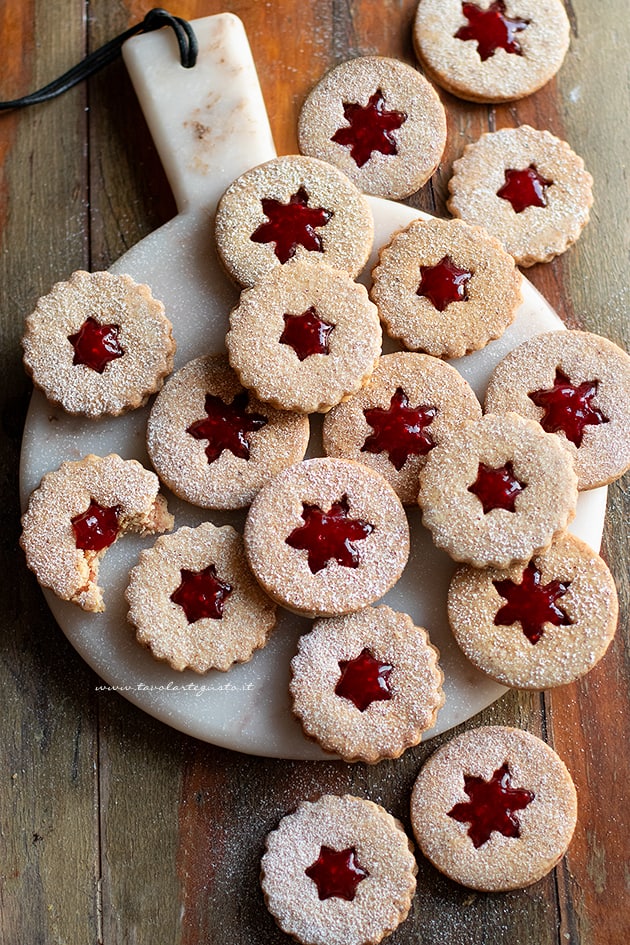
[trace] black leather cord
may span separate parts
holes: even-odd
[[[10,101],[0,102],[0,110],[10,110],[41,103],[60,95],[116,59],[124,42],[134,35],[153,31],[166,26],[172,28],[178,41],[181,65],[185,68],[191,68],[195,65],[198,53],[197,39],[190,23],[183,19],[175,16],[160,8],[155,8],[148,12],[142,22],[135,25],[90,54],[82,61],[62,75],[41,89],[23,97]]]

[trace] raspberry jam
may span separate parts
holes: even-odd
[[[504,0],[494,0],[487,10],[480,9],[476,4],[468,2],[462,2],[462,12],[469,22],[458,30],[454,37],[463,40],[476,40],[480,60],[485,61],[493,55],[498,48],[504,49],[508,53],[522,55],[522,49],[516,37],[517,33],[526,29],[529,24],[527,20],[507,17]]]
[[[503,466],[495,469],[482,463],[479,464],[477,480],[467,489],[477,496],[483,505],[484,515],[495,509],[503,509],[514,513],[516,497],[522,492],[526,485],[518,480],[514,475],[512,463],[508,462]]]
[[[261,198],[262,210],[268,218],[268,222],[261,224],[250,237],[255,243],[268,243],[275,242],[275,255],[283,264],[293,257],[299,244],[309,251],[323,252],[323,241],[315,229],[326,225],[333,215],[332,211],[322,208],[309,208],[308,203],[309,198],[305,187],[300,187],[296,193],[291,196],[287,205],[273,198]]]
[[[399,386],[391,399],[389,408],[372,408],[364,409],[364,415],[367,422],[374,430],[366,439],[360,451],[374,453],[387,452],[390,460],[396,469],[400,470],[411,455],[425,455],[434,447],[435,443],[426,428],[431,424],[437,413],[437,408],[432,406],[410,407],[408,397]]]
[[[183,609],[189,624],[205,618],[222,619],[225,602],[232,591],[232,586],[222,581],[216,576],[216,565],[212,564],[198,572],[180,568],[181,583],[169,598]]]
[[[350,148],[350,153],[358,167],[364,166],[370,158],[373,152],[379,152],[385,155],[394,155],[398,153],[396,140],[392,132],[400,128],[407,118],[405,113],[386,109],[385,102],[381,89],[377,90],[369,99],[366,107],[356,103],[343,103],[344,116],[349,126],[337,130],[330,140],[334,142]]]
[[[267,418],[261,414],[247,412],[248,396],[246,391],[235,396],[231,404],[227,404],[217,396],[207,394],[205,400],[206,418],[196,421],[187,428],[187,432],[196,440],[208,439],[208,444],[205,451],[209,464],[218,459],[224,450],[229,450],[238,457],[249,461],[250,445],[247,434],[254,432],[267,424]]]
[[[280,343],[291,346],[301,362],[310,356],[316,354],[329,355],[329,336],[335,326],[320,319],[314,306],[312,306],[300,315],[284,314],[285,327],[279,339]]]
[[[353,847],[338,851],[326,846],[321,846],[318,859],[305,870],[305,874],[316,883],[319,899],[324,900],[335,897],[350,901],[354,900],[359,883],[369,876],[368,872],[362,868],[358,862],[355,848]]]
[[[74,517],[71,521],[77,549],[98,552],[104,550],[113,544],[118,535],[118,523],[120,512],[119,506],[107,507],[102,506],[92,499],[89,506],[85,512]]]
[[[120,329],[116,324],[101,325],[93,317],[88,317],[77,333],[67,337],[74,349],[73,365],[85,365],[101,375],[110,362],[123,356],[124,352],[118,340]]]
[[[554,181],[543,178],[538,172],[534,164],[523,170],[505,169],[505,183],[497,192],[497,196],[510,202],[516,214],[522,212],[529,207],[547,207],[546,189],[552,185]]]
[[[329,511],[325,512],[317,506],[303,504],[302,518],[305,524],[295,528],[285,540],[290,547],[301,550],[307,550],[309,567],[312,573],[316,573],[323,569],[331,559],[345,567],[356,568],[360,565],[360,555],[354,543],[366,539],[374,529],[373,525],[359,519],[349,518],[349,503],[345,494],[340,502],[333,503]]]
[[[553,388],[537,390],[528,395],[534,404],[542,408],[544,412],[539,422],[546,432],[563,432],[576,447],[580,447],[586,426],[609,422],[607,417],[591,402],[598,392],[599,380],[586,381],[578,385],[573,385],[570,379],[557,367]]]
[[[341,675],[335,689],[335,694],[351,701],[363,713],[373,702],[390,700],[393,694],[389,687],[389,677],[393,669],[392,665],[381,662],[373,656],[368,648],[364,648],[357,658],[346,661],[339,661]]]
[[[493,582],[498,594],[508,602],[500,608],[494,619],[494,624],[498,626],[510,626],[519,621],[524,634],[532,644],[536,644],[542,637],[546,623],[565,626],[572,623],[566,613],[556,604],[556,600],[566,594],[571,583],[554,580],[545,585],[541,584],[541,573],[531,561],[523,572],[520,584],[508,579]]]
[[[520,824],[514,812],[524,809],[534,800],[535,794],[529,790],[511,787],[511,776],[507,763],[495,771],[488,782],[481,777],[464,775],[464,790],[471,800],[456,804],[447,814],[459,822],[469,824],[468,835],[472,840],[476,849],[489,840],[492,832],[497,831],[509,838],[518,838],[520,834]]]
[[[450,304],[454,302],[466,301],[468,299],[467,286],[473,274],[471,271],[459,268],[449,255],[445,255],[435,266],[420,266],[421,280],[416,293],[419,296],[427,298],[436,309],[441,312]]]

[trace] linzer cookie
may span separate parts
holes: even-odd
[[[148,647],[155,658],[166,661],[176,670],[191,669],[202,674],[211,669],[228,670],[233,663],[248,661],[256,649],[264,646],[275,624],[275,604],[266,596],[252,576],[247,565],[241,536],[230,526],[218,528],[208,521],[195,528],[182,527],[176,533],[160,538],[151,549],[141,552],[139,562],[131,571],[126,596],[129,606],[128,620],[135,627],[138,641]]]
[[[153,297],[148,286],[135,283],[129,276],[76,271],[67,282],[57,283],[48,295],[40,298],[34,311],[27,319],[23,341],[25,369],[48,399],[70,413],[98,417],[108,414],[117,415],[143,405],[153,393],[161,388],[165,377],[172,370],[175,348],[170,321],[164,316],[164,305]]]
[[[448,206],[453,215],[473,224],[482,225],[494,236],[499,239],[520,266],[527,267],[539,262],[545,262],[562,253],[577,240],[589,217],[589,210],[593,202],[591,175],[585,170],[584,163],[567,144],[549,133],[524,125],[485,134],[476,142],[467,146],[461,158],[454,163],[449,188],[451,193]]]
[[[424,732],[433,726],[438,711],[444,703],[443,674],[438,665],[439,652],[430,642],[426,630],[416,626],[408,615],[382,606],[375,608],[369,607],[357,613],[318,621],[308,635],[300,639],[297,656],[291,662],[292,678],[290,686],[294,712],[300,721],[306,735],[316,741],[326,750],[338,754],[346,761],[375,763],[382,759],[399,757],[406,749],[419,743]]]
[[[419,503],[423,511],[423,522],[431,532],[435,544],[449,553],[454,559],[480,567],[506,568],[514,563],[524,563],[549,546],[554,536],[565,529],[574,516],[577,499],[577,481],[572,458],[553,434],[545,433],[536,422],[509,413],[503,416],[487,414],[479,421],[466,421],[436,448],[430,452],[420,474]]]
[[[477,728],[456,737],[436,752],[423,767],[414,786],[411,802],[411,820],[416,839],[423,853],[441,872],[462,885],[483,891],[496,892],[526,887],[544,877],[565,854],[574,832],[577,815],[576,793],[569,771],[556,753],[537,737],[517,729],[497,726]]]
[[[497,240],[479,226],[470,226],[460,220],[416,220],[397,233],[381,251],[378,265],[374,268],[371,293],[388,333],[401,341],[407,348],[424,351],[437,357],[454,358],[484,347],[488,342],[501,336],[514,319],[521,300],[521,277],[512,259]]]
[[[325,795],[313,802],[302,802],[294,813],[284,817],[277,828],[267,837],[266,850],[261,863],[261,883],[266,905],[281,929],[304,945],[376,945],[407,917],[415,890],[417,869],[412,845],[399,822],[378,804],[350,795]]]
[[[311,616],[331,616],[359,610],[380,598],[399,578],[409,555],[409,529],[404,511],[396,495],[383,477],[356,462],[335,459],[319,458],[294,465],[277,475],[258,495],[252,504],[246,521],[244,534],[247,557],[255,576],[269,595],[292,611]]]
[[[342,172],[329,164],[310,157],[290,155],[271,160],[248,171],[230,185],[219,202],[215,230],[219,256],[230,275],[243,286],[251,286],[274,269],[296,259],[307,259],[347,271],[354,278],[364,267],[372,247],[374,225],[368,201]]]
[[[100,612],[105,609],[102,590],[97,584],[99,563],[107,549],[125,532],[149,534],[166,531],[173,526],[173,518],[168,512],[165,498],[158,494],[159,482],[155,474],[145,469],[136,460],[124,460],[115,453],[104,457],[89,455],[79,461],[63,463],[60,468],[44,476],[39,487],[32,493],[27,510],[22,519],[23,530],[20,543],[26,555],[27,564],[43,587],[49,588],[61,599],[75,603],[86,611]]]
[[[302,107],[298,128],[299,145],[301,152],[337,165],[364,193],[399,199],[406,197],[418,190],[436,170],[446,143],[446,119],[444,109],[432,86],[413,68],[395,59],[372,56],[357,58],[341,63],[325,75],[310,93]]]
[[[345,272],[305,260],[297,260],[290,266],[275,269],[252,288],[243,291],[238,305],[230,315],[230,328],[226,340],[230,362],[245,387],[251,388],[258,397],[276,407],[305,413],[324,412],[360,388],[373,371],[381,350],[381,330],[376,306],[369,300],[366,289],[352,280]]]
[[[309,437],[309,418],[272,408],[262,403],[242,387],[224,355],[195,359],[176,372],[153,403],[147,426],[147,448],[152,462],[161,479],[175,494],[193,504],[204,508],[235,509],[248,505],[260,488],[282,469],[304,457]]]
[[[418,475],[428,453],[465,419],[481,419],[481,408],[470,386],[454,368],[437,358],[408,352],[398,352],[381,357],[368,384],[346,401],[333,409],[326,417],[323,428],[323,445],[328,456],[358,460],[383,475],[394,489],[403,503],[416,503],[418,493]]]
[[[615,632],[618,612],[617,596],[613,579],[603,560],[585,542],[566,532],[554,540],[548,550],[535,556],[524,569],[521,564],[505,571],[464,567],[457,571],[450,585],[448,603],[449,620],[456,640],[467,657],[482,671],[505,685],[528,689],[544,689],[572,682],[590,670],[602,658]]]
[[[630,357],[614,343],[598,335],[580,331],[558,331],[539,335],[518,346],[498,364],[491,378],[486,397],[486,410],[500,414],[510,410],[538,421],[547,432],[555,433],[574,458],[578,477],[578,488],[587,489],[606,484],[620,477],[630,466]]]
[[[569,45],[570,25],[561,0],[424,0],[419,3],[413,30],[413,40],[417,55],[426,74],[439,85],[461,98],[477,102],[504,102],[522,98],[534,92],[548,82],[560,68]]]

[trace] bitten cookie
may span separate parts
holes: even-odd
[[[376,307],[369,299],[365,288],[351,279],[345,272],[305,260],[297,260],[289,267],[277,268],[252,288],[243,291],[238,305],[230,315],[230,328],[226,340],[230,362],[245,387],[252,389],[257,396],[275,407],[304,413],[325,412],[358,389],[366,382],[377,363],[381,348],[381,329]]]
[[[522,98],[536,91],[549,81],[560,68],[569,45],[570,24],[561,0],[454,0],[420,0],[413,29],[413,40],[417,55],[426,74],[439,85],[461,98],[477,102],[504,102]]]
[[[135,627],[138,641],[149,648],[156,659],[165,660],[176,670],[192,669],[201,674],[211,669],[228,670],[234,663],[248,661],[256,649],[264,646],[275,624],[275,604],[266,596],[252,576],[247,565],[241,536],[231,526],[215,527],[210,521],[193,528],[183,527],[173,534],[159,538],[152,548],[141,552],[139,562],[131,571],[126,596],[129,606],[128,620]]]
[[[577,818],[577,802],[575,788],[565,765],[551,748],[535,736],[517,729],[497,726],[479,728],[463,733],[438,750],[423,767],[414,786],[411,802],[411,820],[416,839],[424,855],[442,872],[462,885],[484,891],[505,891],[530,885],[545,876],[564,855],[572,838]]]
[[[57,283],[48,295],[40,298],[33,313],[27,317],[23,341],[25,369],[48,399],[70,413],[96,418],[107,414],[116,415],[143,405],[151,395],[162,387],[164,379],[172,370],[175,348],[170,321],[165,317],[163,303],[153,298],[148,286],[135,283],[129,276],[98,272],[76,271],[67,282]]]
[[[588,219],[592,202],[592,176],[584,169],[584,163],[567,144],[549,133],[524,125],[485,134],[476,142],[467,146],[461,158],[454,163],[449,188],[451,195],[447,205],[452,214],[472,224],[482,225],[500,241],[520,266],[527,267],[539,262],[545,262],[562,253],[577,240]]]
[[[390,243],[381,250],[378,265],[374,268],[371,295],[389,335],[401,340],[407,348],[424,351],[437,357],[454,358],[484,347],[488,342],[501,336],[514,319],[522,299],[520,289],[522,278],[512,259],[499,242],[481,227],[468,225],[461,220],[416,220],[394,235]]]
[[[230,185],[220,200],[216,217],[215,234],[220,259],[231,276],[243,286],[251,286],[274,269],[294,259],[307,259],[347,271],[354,278],[364,267],[372,247],[374,225],[368,201],[342,172],[329,164],[311,157],[291,155],[271,160],[248,171]]]
[[[64,462],[59,469],[46,474],[30,498],[28,508],[22,519],[23,528],[20,543],[26,555],[27,564],[43,587],[50,588],[60,598],[77,604],[86,611],[100,612],[105,609],[101,588],[97,584],[99,564],[106,550],[125,532],[148,534],[165,531],[173,527],[173,518],[168,512],[165,498],[158,494],[159,482],[155,474],[145,469],[136,460],[124,460],[115,453],[104,457],[89,455],[77,462]]]
[[[525,568],[518,566],[505,571],[464,567],[456,572],[449,587],[448,604],[449,620],[456,640],[466,656],[483,672],[507,686],[529,689],[544,689],[572,682],[590,670],[604,655],[615,633],[618,613],[617,595],[613,579],[603,560],[584,542],[568,532],[557,537],[545,552],[535,556]]]
[[[343,62],[328,72],[311,91],[301,110],[298,128],[299,147],[303,153],[337,165],[363,192],[379,196],[401,199],[417,191],[436,170],[446,143],[446,118],[444,108],[433,88],[418,71],[398,60],[370,55]]]
[[[490,380],[486,395],[486,410],[499,414],[512,411],[539,422],[545,430],[556,434],[575,460],[579,489],[588,489],[609,483],[623,475],[630,467],[630,356],[614,343],[596,334],[579,331],[557,331],[539,335],[518,346],[498,364]]]
[[[276,830],[269,834],[261,864],[261,883],[266,905],[281,929],[305,945],[376,945],[407,917],[415,890],[417,869],[412,846],[400,823],[378,804],[350,795],[324,795],[314,802],[302,802],[294,813],[284,817]]]

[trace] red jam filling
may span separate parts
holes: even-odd
[[[344,118],[349,122],[349,126],[337,130],[330,140],[334,142],[350,148],[351,155],[358,167],[364,166],[370,158],[373,152],[379,152],[385,155],[394,155],[398,153],[396,141],[393,132],[401,127],[408,117],[405,113],[386,109],[385,102],[381,89],[377,90],[369,99],[366,107],[356,103],[343,103]]]
[[[597,425],[608,422],[608,418],[591,402],[598,392],[599,380],[586,381],[578,385],[571,384],[570,379],[558,368],[556,372],[554,386],[549,389],[538,390],[529,394],[529,398],[544,411],[540,424],[546,432],[563,432],[569,441],[577,447],[581,446],[586,425]]]
[[[373,428],[374,432],[367,437],[361,450],[373,453],[387,452],[390,460],[396,469],[400,470],[411,455],[425,455],[434,447],[435,443],[426,428],[431,424],[437,413],[437,408],[432,406],[410,407],[408,397],[401,388],[397,388],[391,399],[389,408],[369,408],[364,410],[364,415],[368,424]]]
[[[546,623],[567,626],[572,622],[564,611],[556,604],[556,600],[567,592],[571,582],[552,581],[545,585],[541,584],[541,573],[531,561],[522,574],[521,584],[516,583],[509,579],[493,582],[494,586],[501,597],[508,602],[499,609],[494,619],[494,625],[509,626],[519,621],[524,634],[532,644],[536,644],[542,637]]]
[[[473,274],[471,271],[459,268],[449,255],[445,255],[435,266],[420,266],[421,278],[416,294],[422,297],[426,297],[437,310],[441,312],[451,303],[468,300],[467,286]]]
[[[84,365],[101,374],[110,362],[123,356],[124,352],[118,340],[120,329],[116,324],[101,325],[93,317],[88,317],[77,333],[70,335],[68,339],[74,348],[73,365]]]
[[[341,675],[335,689],[335,694],[351,701],[363,713],[374,701],[385,701],[391,699],[393,694],[389,687],[389,677],[393,669],[392,665],[381,662],[373,657],[368,648],[364,648],[357,658],[346,661],[339,661]]]
[[[92,499],[89,506],[85,512],[74,517],[71,521],[75,539],[76,549],[97,552],[104,550],[114,543],[118,534],[118,523],[120,511],[119,507],[106,507],[102,506]]]
[[[284,314],[285,327],[279,339],[280,343],[291,346],[301,362],[310,356],[316,354],[329,355],[329,336],[335,326],[328,323],[318,317],[315,307],[312,306],[300,315]]]
[[[349,518],[349,503],[345,494],[340,502],[333,503],[329,511],[325,512],[317,506],[303,504],[302,518],[305,524],[295,528],[285,540],[290,547],[308,552],[308,564],[312,573],[317,573],[325,567],[329,560],[335,560],[343,567],[356,568],[360,565],[360,556],[354,542],[366,539],[374,529],[373,525],[362,520]]]
[[[231,585],[222,581],[216,576],[216,565],[212,564],[198,572],[180,568],[181,584],[170,596],[171,601],[181,606],[184,611],[189,624],[205,618],[222,619],[225,602],[233,590]]]
[[[456,804],[447,814],[459,822],[469,824],[468,834],[477,849],[490,839],[492,832],[497,831],[509,838],[518,838],[520,834],[520,824],[514,812],[524,809],[534,800],[535,794],[529,790],[511,787],[511,776],[507,763],[495,771],[488,782],[481,777],[464,775],[464,789],[470,800]]]
[[[208,444],[205,451],[209,464],[218,459],[224,450],[229,450],[237,457],[248,460],[250,455],[250,444],[247,434],[254,432],[267,424],[267,418],[261,414],[247,412],[248,396],[246,391],[235,396],[231,404],[227,404],[217,396],[207,394],[205,400],[206,418],[196,421],[187,428],[187,432],[196,440],[208,439]]]
[[[308,206],[308,195],[305,187],[300,187],[296,193],[291,196],[287,205],[273,198],[261,198],[262,210],[268,218],[268,222],[261,224],[250,237],[252,241],[259,243],[275,243],[275,255],[283,264],[293,257],[299,244],[309,251],[324,252],[322,237],[314,229],[327,225],[333,215],[332,211],[322,208],[312,208]]]
[[[552,185],[554,181],[543,178],[538,172],[534,164],[523,170],[505,169],[505,183],[497,192],[497,196],[510,202],[516,214],[522,212],[529,207],[547,207],[546,189]]]
[[[508,462],[503,466],[495,469],[482,463],[479,464],[477,480],[467,489],[477,496],[483,505],[484,515],[495,509],[503,509],[514,513],[516,497],[522,492],[526,485],[518,480],[514,475],[512,463]]]
[[[354,899],[359,883],[369,876],[368,872],[360,866],[354,847],[338,851],[326,846],[321,846],[318,859],[305,870],[305,874],[316,883],[319,899],[324,900],[335,897],[350,901]]]
[[[480,60],[485,61],[493,55],[498,48],[502,48],[508,53],[522,55],[522,49],[515,35],[528,27],[529,21],[516,18],[511,18],[506,15],[504,0],[494,0],[487,10],[480,9],[476,4],[468,2],[462,2],[462,12],[469,22],[458,30],[454,37],[463,40],[476,40]]]

